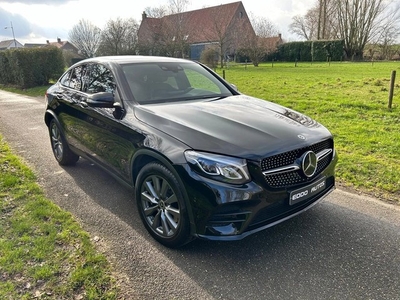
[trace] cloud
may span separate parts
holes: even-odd
[[[69,2],[76,1],[78,0],[11,0],[13,1],[8,0],[4,0],[1,2],[6,3],[10,3],[14,4],[17,3],[29,5],[33,4],[33,5],[37,4],[56,5],[61,5]]]
[[[26,19],[20,15],[16,14],[13,14],[1,8],[0,9],[0,36],[9,36],[12,40],[11,21],[12,23],[15,36],[17,37],[18,32],[18,36],[22,36],[29,35],[32,29],[31,28],[31,23]],[[7,27],[7,29],[4,28]]]
[[[0,7],[0,41],[13,39],[13,36],[11,28],[11,21],[13,28],[15,37],[20,43],[24,44],[25,42],[32,43],[46,43],[46,40],[55,41],[59,37],[63,39],[63,40],[67,38],[68,32],[59,28],[49,27],[42,27],[33,23],[29,21],[24,17],[19,14],[14,14],[5,10]]]

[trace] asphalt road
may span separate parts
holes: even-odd
[[[45,105],[44,98],[31,98],[0,91],[0,131],[15,153],[23,157],[36,173],[40,184],[45,189],[47,196],[62,208],[71,212],[94,239],[99,248],[107,255],[115,270],[116,275],[125,292],[124,299],[400,299],[400,207],[387,204],[374,199],[337,190],[314,208],[290,220],[238,242],[211,242],[197,240],[181,249],[173,250],[161,246],[149,236],[142,225],[135,206],[132,192],[104,172],[82,158],[74,167],[63,168],[58,165],[52,155],[47,129],[43,121]]]

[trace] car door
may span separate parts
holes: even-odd
[[[97,63],[92,63],[87,66],[87,71],[80,101],[81,106],[85,106],[85,118],[79,131],[83,134],[79,137],[81,144],[90,158],[117,175],[129,181],[130,167],[130,160],[135,150],[137,142],[144,138],[125,125],[124,124],[124,104],[120,98],[119,91],[115,77],[110,69],[104,65]],[[115,101],[115,108],[110,108],[92,107],[87,104],[87,99],[92,95],[105,92],[113,93]]]
[[[83,88],[87,65],[85,63],[70,70],[62,76],[57,86],[57,90],[55,91],[53,96],[57,98],[58,107],[56,109],[58,119],[62,126],[65,137],[69,145],[74,149],[82,150],[82,146],[80,142],[80,136],[83,134],[79,131],[82,126],[80,125],[86,114],[85,112],[85,108],[80,105],[82,89]]]

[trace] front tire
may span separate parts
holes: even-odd
[[[157,162],[153,162],[143,167],[139,173],[136,182],[136,199],[139,213],[145,227],[152,236],[159,242],[168,247],[175,248],[183,245],[191,241],[189,220],[181,185],[171,171],[163,165]]]
[[[79,160],[79,156],[72,152],[69,147],[56,121],[52,119],[49,125],[49,132],[51,143],[52,149],[54,156],[60,165],[73,165]]]

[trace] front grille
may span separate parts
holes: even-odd
[[[265,158],[261,162],[261,168],[262,172],[295,164],[297,159],[301,157],[305,152],[310,151],[317,153],[327,149],[333,149],[333,140],[330,139],[313,145]],[[280,172],[266,175],[265,179],[268,185],[275,188],[288,187],[303,183],[312,180],[312,178],[308,178],[302,175],[302,170],[295,170],[288,172]],[[331,153],[319,161],[316,171],[313,178],[319,174],[328,166],[332,159],[333,155],[333,150]]]

